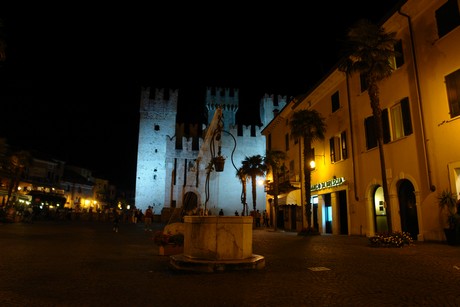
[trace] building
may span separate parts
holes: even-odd
[[[135,199],[136,207],[144,210],[151,205],[157,214],[161,214],[168,218],[174,210],[188,212],[207,208],[213,214],[217,214],[221,208],[226,215],[233,215],[235,210],[241,212],[242,208],[241,197],[242,185],[236,175],[236,170],[247,156],[265,155],[265,138],[260,134],[261,130],[273,117],[274,111],[281,109],[286,103],[286,97],[264,95],[260,102],[260,116],[262,126],[249,126],[237,125],[236,116],[239,106],[239,93],[237,89],[206,88],[204,105],[207,112],[208,124],[202,129],[196,123],[189,126],[176,121],[180,94],[179,90],[156,89],[144,88],[141,93],[139,135]],[[220,153],[226,160],[223,172],[212,172],[207,181],[207,169],[212,156],[216,156]],[[263,184],[257,187],[257,208],[265,208],[265,198]],[[219,124],[223,126],[218,140],[212,136]],[[249,195],[247,202],[251,205],[252,201]],[[209,144],[215,140],[217,144]]]
[[[385,155],[386,173],[389,190],[389,200],[385,204],[383,197],[379,154],[372,125],[372,112],[367,92],[358,75],[347,76],[335,67],[307,93],[290,101],[262,131],[267,139],[267,150],[284,150],[288,155],[289,181],[301,187],[301,193],[293,191],[278,196],[285,228],[298,231],[305,226],[303,176],[303,161],[300,143],[288,137],[290,131],[289,122],[295,111],[309,108],[318,110],[325,119],[327,129],[325,141],[313,143],[316,166],[311,170],[313,214],[312,223],[322,233],[371,236],[379,232],[387,231],[387,218],[391,217],[392,230],[409,232],[417,240],[445,240],[443,231],[445,218],[439,208],[437,198],[442,190],[450,190],[459,196],[460,188],[460,72],[460,16],[458,0],[406,0],[381,23],[386,32],[395,32],[398,42],[395,46],[402,56],[394,59],[394,71],[391,77],[380,82],[380,106],[383,112],[385,143],[383,147]],[[273,196],[267,195],[267,204]]]
[[[58,213],[66,211],[81,212],[100,212],[116,203],[116,188],[106,179],[93,176],[93,172],[85,168],[68,165],[65,161],[58,160],[39,152],[30,152],[25,150],[11,149],[4,138],[0,142],[1,167],[0,178],[0,207],[4,208],[13,206],[19,214],[33,208],[44,218],[60,218]]]

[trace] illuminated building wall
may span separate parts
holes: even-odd
[[[357,73],[349,76],[335,68],[304,96],[289,103],[261,133],[270,138],[273,150],[284,150],[288,153],[290,170],[302,177],[302,155],[299,143],[291,142],[286,150],[285,136],[290,132],[289,121],[295,111],[310,108],[317,110],[325,119],[327,130],[324,141],[318,141],[313,144],[317,168],[311,171],[312,185],[312,203],[317,204],[318,229],[323,233],[372,236],[385,230],[385,218],[391,216],[392,230],[409,232],[416,240],[445,240],[443,230],[447,218],[439,209],[437,198],[442,190],[448,190],[459,196],[460,189],[460,134],[460,16],[458,1],[428,0],[407,0],[382,23],[386,32],[395,32],[397,41],[395,48],[403,57],[391,58],[394,71],[390,77],[379,82],[379,101],[385,123],[384,134],[385,173],[389,190],[389,199],[384,203],[381,189],[382,181],[379,151],[372,136],[372,112],[368,94]],[[301,193],[293,202],[305,204],[303,184]],[[297,212],[289,211],[283,212],[287,221]],[[293,195],[279,195],[283,201]]]

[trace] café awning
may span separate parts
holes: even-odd
[[[281,196],[278,199],[278,205],[291,206],[301,206],[301,190],[299,189],[297,189]]]

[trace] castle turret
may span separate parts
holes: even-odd
[[[144,210],[149,206],[153,206],[158,214],[164,205],[165,194],[166,162],[167,140],[171,140],[175,135],[175,128],[178,98],[178,90],[174,91],[170,90],[156,89],[153,94],[149,88],[142,88],[140,106],[140,117],[137,165],[136,182],[136,207]]]
[[[222,111],[224,122],[224,129],[228,130],[236,124],[236,112],[238,111],[239,99],[239,94],[238,89],[220,88],[207,88],[206,93],[206,106],[208,113],[208,120],[210,121],[213,117],[216,109],[220,107]]]
[[[260,104],[260,115],[262,123],[262,128],[266,126],[284,107],[288,102],[286,96],[265,94],[265,96],[261,99]]]

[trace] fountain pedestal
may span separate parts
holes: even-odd
[[[170,256],[170,263],[172,268],[180,270],[189,270],[210,272],[232,270],[261,269],[265,267],[265,260],[263,256],[252,254],[252,240],[253,218],[249,216],[184,216],[185,225],[184,240],[184,254]]]

